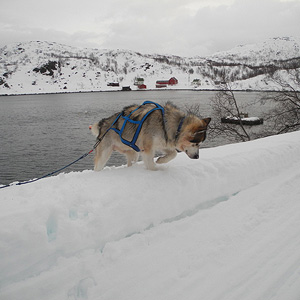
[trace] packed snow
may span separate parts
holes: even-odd
[[[191,160],[183,153],[166,165],[159,166],[158,171],[147,171],[141,161],[132,167],[106,167],[101,173],[90,170],[58,175],[25,185],[8,187],[0,190],[0,299],[15,300],[53,299],[150,300],[215,299],[242,300],[268,299],[300,300],[300,131],[243,143],[200,150],[200,160]]]

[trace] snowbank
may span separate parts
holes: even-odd
[[[131,168],[107,168],[101,172],[86,171],[63,174],[23,186],[15,186],[0,190],[0,299],[131,299],[231,299],[286,299],[300,299],[299,277],[300,271],[300,131],[245,143],[200,150],[200,160],[190,160],[184,153],[168,164],[160,167],[158,171],[147,171],[141,162]]]

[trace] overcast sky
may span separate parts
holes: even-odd
[[[0,19],[0,47],[10,43],[36,40],[56,42],[74,46],[93,48],[126,49],[147,53],[171,54],[185,56],[207,55],[219,51],[228,50],[238,45],[259,42],[269,38],[281,36],[300,36],[300,0],[1,0]]]

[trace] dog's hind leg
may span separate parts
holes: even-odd
[[[127,152],[126,150],[126,154],[125,152],[127,159],[127,165],[128,167],[132,166],[132,164],[137,162],[139,156],[138,152],[137,152],[133,150],[128,150]]]
[[[160,164],[167,163],[171,160],[175,158],[177,154],[176,150],[165,150],[165,153],[167,153],[163,156],[158,158],[156,162],[156,163]]]
[[[104,146],[100,144],[96,149],[96,152],[94,160],[94,169],[95,171],[99,171],[102,170],[107,162],[111,155],[113,150],[112,147],[105,148]]]

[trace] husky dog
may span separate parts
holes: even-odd
[[[140,153],[147,169],[156,170],[156,165],[154,161],[155,152],[159,151],[165,154],[156,160],[157,164],[166,163],[175,158],[178,152],[184,152],[192,159],[199,159],[199,144],[205,140],[207,127],[212,118],[199,119],[195,114],[186,114],[169,102],[162,106],[153,102],[145,103],[142,105],[132,105],[124,108],[122,112],[117,113],[90,126],[91,132],[101,141],[95,150],[94,169],[98,171],[104,168],[113,151],[117,151],[122,154],[126,155],[128,167],[137,161]],[[142,120],[142,124],[138,135],[136,132],[138,125]],[[137,135],[136,141],[133,139]],[[134,140],[134,143],[129,142]]]

